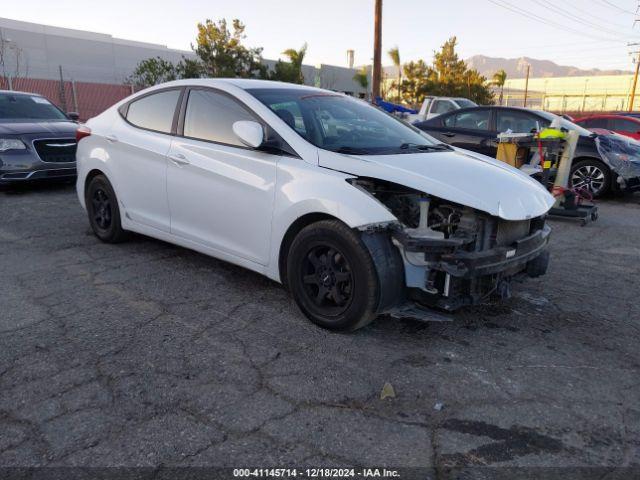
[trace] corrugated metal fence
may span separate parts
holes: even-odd
[[[133,89],[131,85],[124,85],[66,81],[26,78],[14,78],[10,80],[0,76],[0,89],[5,89],[35,93],[42,95],[66,112],[74,111],[79,113],[82,122],[98,114],[132,93]]]

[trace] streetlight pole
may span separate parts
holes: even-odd
[[[628,110],[629,112],[633,111],[635,100],[636,90],[640,68],[640,51],[636,52],[633,52],[639,54],[635,61],[636,65],[635,72],[631,94]],[[629,44],[632,45],[638,45],[636,44]]]
[[[530,64],[527,64],[526,76],[525,87],[524,98],[523,107],[525,108],[527,107],[528,91],[528,87],[530,71]]]
[[[373,61],[372,84],[372,91],[373,101],[375,102],[376,98],[380,97],[381,87],[381,82],[382,70],[381,66],[382,32],[382,0],[375,0],[374,23],[374,52]]]

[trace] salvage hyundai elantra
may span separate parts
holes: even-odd
[[[105,242],[121,242],[130,231],[161,239],[254,270],[286,285],[302,312],[315,323],[329,329],[352,330],[366,325],[379,314],[425,318],[510,294],[513,278],[545,274],[548,263],[547,247],[550,231],[544,217],[555,200],[540,184],[515,169],[487,157],[444,145],[426,134],[360,100],[320,89],[274,82],[240,79],[203,79],[171,82],[145,90],[118,103],[77,130],[77,192],[96,237]]]

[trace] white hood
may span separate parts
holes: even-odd
[[[523,220],[539,216],[547,212],[554,203],[554,199],[541,184],[518,170],[502,162],[463,150],[439,151],[411,154],[355,156],[341,154],[319,149],[319,166],[359,176],[385,180],[409,187],[425,193],[488,213],[506,220]]]

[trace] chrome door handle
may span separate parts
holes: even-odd
[[[118,138],[114,135],[108,135],[105,137],[109,142],[114,143],[118,141]]]
[[[169,155],[168,158],[174,163],[178,165],[185,165],[190,164],[189,160],[182,154],[178,153],[177,154]]]

